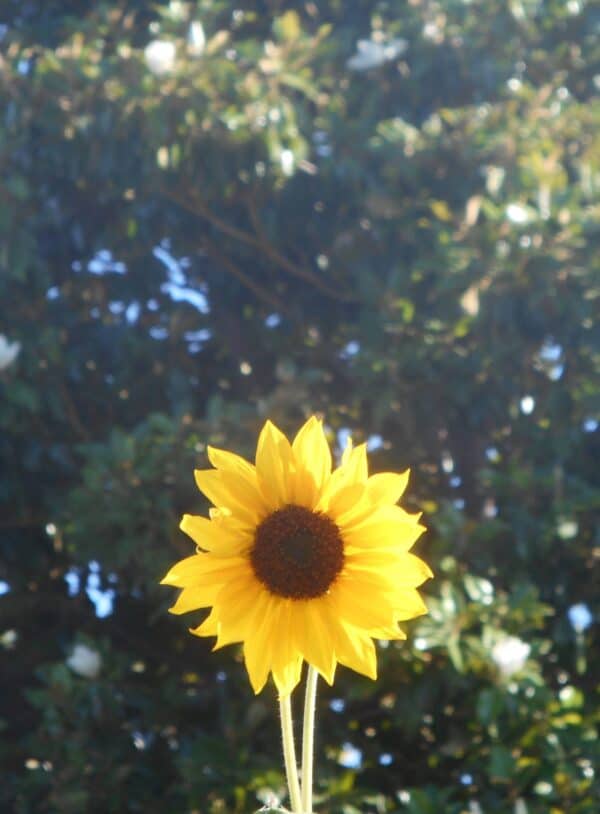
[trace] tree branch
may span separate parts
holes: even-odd
[[[270,261],[291,275],[305,281],[326,295],[340,301],[354,301],[353,297],[343,294],[331,288],[316,275],[308,269],[299,266],[278,251],[268,240],[260,223],[256,212],[246,203],[256,234],[251,234],[232,225],[211,211],[204,202],[195,197],[193,202],[173,191],[162,187],[161,191],[164,196],[182,208],[206,220],[222,232],[238,241],[255,249]]]
[[[250,290],[260,299],[266,302],[280,312],[285,312],[287,310],[281,300],[269,291],[264,289],[260,286],[248,275],[244,272],[225,255],[221,252],[213,242],[206,238],[202,239],[202,247],[210,257],[211,257],[230,274],[238,279],[239,282]]]

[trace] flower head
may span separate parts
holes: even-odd
[[[529,655],[531,650],[530,646],[517,637],[511,636],[506,636],[498,641],[492,649],[492,658],[498,669],[501,675],[507,678],[514,674],[522,670]]]
[[[235,454],[209,447],[208,456],[215,469],[195,471],[197,485],[213,504],[209,518],[185,514],[180,527],[198,544],[197,553],[174,565],[162,582],[183,589],[171,612],[178,614],[200,608],[212,608],[205,621],[191,632],[198,636],[217,636],[215,649],[236,642],[243,643],[245,663],[253,689],[259,693],[271,672],[281,696],[291,692],[299,680],[303,661],[310,663],[331,685],[338,662],[374,679],[376,675],[376,655],[373,639],[405,639],[397,623],[427,612],[416,588],[432,575],[427,565],[408,551],[424,530],[418,518],[396,505],[407,484],[409,474],[381,473],[368,477],[366,444],[353,447],[349,439],[339,467],[332,471],[331,453],[320,421],[312,416],[299,431],[292,443],[268,420],[259,436],[255,466]]]
[[[193,21],[190,26],[188,33],[188,51],[195,56],[201,56],[204,51],[206,44],[206,36],[201,22],[197,21]]]
[[[151,72],[158,76],[162,76],[171,72],[175,64],[176,54],[175,44],[170,41],[157,39],[150,42],[144,50],[144,55],[147,66]]]
[[[21,344],[17,341],[11,342],[2,334],[0,334],[0,371],[9,367],[16,360],[21,348]]]
[[[365,71],[379,67],[384,64],[397,58],[404,53],[407,47],[407,41],[402,39],[392,39],[387,42],[370,40],[359,40],[356,45],[357,51],[354,55],[347,60],[347,66],[350,70],[359,71]]]
[[[102,664],[101,654],[84,644],[76,644],[66,663],[74,672],[83,677],[93,679],[97,677],[100,671]]]
[[[578,603],[568,608],[568,617],[569,621],[576,633],[582,633],[589,628],[593,621],[593,617],[591,612],[587,605],[583,603]]]

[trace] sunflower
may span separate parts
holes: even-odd
[[[408,551],[424,530],[418,517],[396,505],[406,487],[409,472],[368,475],[366,444],[354,447],[349,440],[338,468],[332,469],[331,453],[320,420],[312,416],[299,431],[292,443],[268,420],[258,439],[255,466],[231,452],[209,447],[207,456],[215,469],[195,471],[196,483],[213,505],[209,518],[185,514],[179,527],[197,543],[197,553],[177,563],[161,582],[183,589],[171,612],[179,615],[199,608],[212,608],[204,622],[190,632],[199,636],[217,636],[214,650],[233,643],[243,643],[244,660],[253,689],[260,693],[271,672],[280,695],[288,695],[299,682],[303,660],[314,667],[330,685],[338,662],[371,678],[376,678],[376,653],[373,639],[406,639],[397,623],[428,612],[416,588],[432,575],[428,565]]]

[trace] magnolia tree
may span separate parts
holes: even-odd
[[[350,437],[367,445],[370,473],[412,471],[402,506],[428,528],[416,547],[436,577],[421,588],[428,614],[403,625],[408,640],[377,643],[378,681],[338,666],[332,687],[320,682],[313,805],[316,812],[592,814],[597,808],[594,768],[599,762],[594,684],[598,482],[598,189],[599,185],[598,10],[584,0],[353,2],[106,1],[92,3],[11,1],[0,4],[0,265],[0,502],[0,643],[5,654],[0,679],[0,809],[18,812],[251,812],[265,805],[294,807],[286,795],[273,681],[254,695],[238,644],[211,652],[215,639],[191,637],[207,611],[172,617],[173,591],[158,584],[172,564],[195,553],[178,526],[183,513],[207,517],[210,504],[194,487],[193,469],[208,469],[207,447],[230,449],[252,461],[259,431],[269,418],[290,438],[315,414],[338,463]]]

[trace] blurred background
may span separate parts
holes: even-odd
[[[321,686],[317,748],[318,812],[326,814],[591,814],[598,811],[598,601],[600,417],[598,299],[600,295],[600,9],[587,0],[372,0],[301,2],[4,0],[0,5],[0,806],[3,812],[246,814],[282,797],[284,786],[274,688],[253,696],[236,646],[211,654],[211,642],[187,634],[204,614],[171,617],[174,590],[157,585],[169,564],[193,552],[191,542],[177,529],[180,515],[208,510],[193,481],[193,467],[205,467],[208,443],[252,457],[257,434],[267,416],[290,434],[314,411],[324,417],[331,444],[338,453],[348,434],[369,444],[372,471],[413,469],[405,506],[423,513],[429,530],[416,547],[437,574],[424,591],[431,615],[409,624],[409,641],[379,647],[380,679],[374,683],[340,667],[334,687]]]

